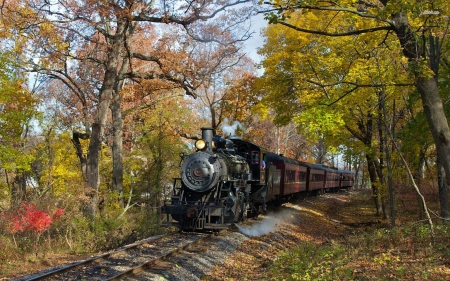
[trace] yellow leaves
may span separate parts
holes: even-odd
[[[419,60],[421,61],[413,61],[409,62],[409,67],[412,71],[414,73],[419,77],[426,79],[430,79],[435,76],[435,74],[431,68],[429,67],[428,62],[424,60]]]
[[[312,143],[316,142],[324,135],[332,137],[342,133],[344,124],[342,117],[342,113],[336,111],[332,111],[328,108],[323,106],[322,107],[316,106],[317,107],[310,108],[304,111],[299,115],[294,118],[296,124],[299,124],[302,131],[301,133]]]
[[[359,118],[366,118],[366,114],[373,114],[373,108],[377,108],[378,98],[377,94],[382,88],[392,100],[404,90],[394,84],[407,84],[410,80],[398,41],[394,34],[383,32],[366,33],[350,36],[324,36],[288,29],[283,26],[275,25],[268,28],[266,33],[268,37],[266,45],[259,52],[266,56],[263,62],[265,72],[258,84],[263,87],[267,94],[263,101],[266,108],[274,108],[277,113],[277,120],[289,121],[291,117],[312,141],[324,136],[332,140],[345,139],[341,132],[345,132],[344,123],[355,129],[356,112]],[[297,27],[313,31],[320,31],[334,34],[377,27],[384,24],[375,19],[363,18],[356,14],[332,11],[317,11],[303,11],[291,16],[287,22]],[[339,4],[353,9],[354,1],[344,1]],[[366,11],[372,14],[376,11]]]
[[[24,81],[14,78],[14,75],[10,69],[12,67],[12,63],[8,61],[7,57],[3,55],[0,55],[0,122],[2,125],[0,128],[0,135],[5,142],[19,142],[23,131],[23,127],[26,123],[34,115],[34,107],[36,100],[31,93],[21,86]]]
[[[52,33],[54,33],[53,25],[49,22],[45,22],[41,24],[40,25],[40,30],[42,35],[46,36],[51,37]]]
[[[71,194],[72,192],[76,192],[75,185],[80,183],[81,171],[79,167],[79,161],[77,157],[73,152],[73,146],[71,140],[71,136],[67,133],[61,134],[57,136],[52,133],[47,136],[47,141],[40,144],[36,147],[36,153],[41,152],[52,151],[51,155],[39,155],[39,163],[43,166],[40,179],[40,184],[42,188],[49,188],[56,196]],[[81,140],[83,147],[85,147],[86,140]]]
[[[399,260],[401,259],[397,256],[393,255],[390,253],[381,253],[381,255],[373,257],[373,261],[376,263],[380,265],[391,264],[389,263],[401,261]]]

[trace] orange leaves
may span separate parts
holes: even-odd
[[[224,112],[224,117],[234,121],[244,122],[246,118],[250,116],[250,111],[252,108],[258,101],[262,97],[258,96],[258,92],[253,92],[253,85],[255,78],[254,74],[250,73],[243,73],[239,78],[229,82],[229,87],[225,91],[223,98],[222,109]]]

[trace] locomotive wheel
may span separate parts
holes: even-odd
[[[242,202],[241,207],[239,218],[239,221],[243,221],[247,219],[247,214],[246,207],[244,202]]]
[[[259,210],[259,206],[261,205],[252,205],[248,215],[248,217],[254,218],[258,217],[260,213]]]

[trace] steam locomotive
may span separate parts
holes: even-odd
[[[181,154],[181,178],[175,178],[171,198],[164,201],[161,211],[168,216],[165,225],[172,225],[177,226],[186,231],[217,231],[228,228],[231,224],[256,216],[261,212],[266,211],[268,202],[279,205],[294,197],[298,197],[310,193],[317,194],[325,191],[351,187],[354,180],[354,172],[332,168],[318,164],[311,164],[288,158],[278,154],[272,153],[253,143],[237,138],[226,139],[219,136],[213,136],[213,128],[202,128],[202,138],[196,141],[195,146],[197,151],[189,155]]]

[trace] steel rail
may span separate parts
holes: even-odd
[[[208,239],[212,239],[210,238],[214,236],[211,234],[207,236],[206,236],[195,241],[194,241],[187,243],[181,247],[180,247],[168,252],[161,256],[147,261],[130,269],[120,273],[115,276],[105,279],[106,281],[121,280],[122,280],[122,278],[126,276],[135,275],[145,270],[145,268],[150,268],[155,265],[160,261],[166,260],[167,258],[171,257],[180,252],[196,245],[201,242],[203,242]]]
[[[123,247],[116,250],[92,257],[88,259],[73,263],[62,267],[63,268],[58,268],[42,274],[38,276],[28,278],[24,279],[28,281],[42,280],[49,277],[66,272],[79,266],[88,264],[98,260],[104,259],[121,252],[124,252],[130,249],[136,248],[142,245],[173,235],[173,232],[168,234],[164,234],[149,238],[143,240]],[[18,280],[22,280],[22,278],[18,278]]]

